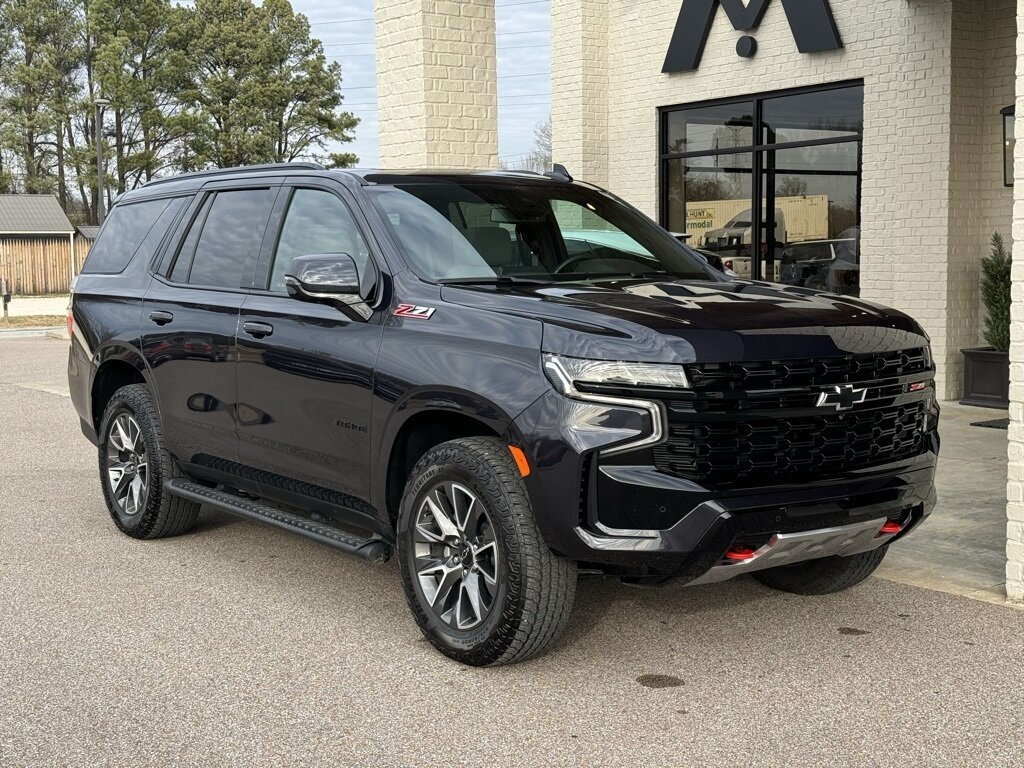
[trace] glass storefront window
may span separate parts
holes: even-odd
[[[856,86],[774,98],[763,99],[761,116],[762,128],[762,144],[777,144],[812,141],[845,137],[857,138],[863,130],[863,86]]]
[[[662,220],[670,231],[689,234],[691,246],[717,253],[740,277],[762,279],[849,295],[859,295],[860,213],[860,161],[863,118],[863,85],[857,84],[745,99],[729,104],[663,110]],[[762,139],[748,151],[736,151],[755,136]]]
[[[669,153],[709,152],[748,147],[754,144],[753,102],[738,102],[723,106],[714,106],[671,112],[667,116],[665,151]]]

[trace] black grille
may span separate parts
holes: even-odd
[[[920,348],[902,351],[856,355],[832,358],[796,359],[776,361],[696,364],[686,367],[694,391],[705,396],[736,391],[769,390],[816,387],[844,384],[871,384],[898,377],[931,373],[930,361],[927,349]]]
[[[819,416],[757,419],[698,423],[669,423],[668,441],[654,448],[655,465],[663,472],[692,479],[717,488],[740,486],[751,487],[826,478],[846,473],[853,469],[865,468],[914,457],[924,452],[927,403],[922,401],[905,405]]]

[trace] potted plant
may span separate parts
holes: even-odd
[[[987,312],[984,335],[989,346],[962,350],[965,358],[963,404],[975,406],[1005,409],[1009,407],[1009,361],[1011,290],[1011,257],[1000,234],[996,232],[992,237],[990,254],[982,260],[982,299]]]

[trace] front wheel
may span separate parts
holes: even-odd
[[[543,652],[562,634],[570,617],[576,586],[576,564],[552,553],[537,530],[526,489],[507,447],[500,440],[489,438],[465,438],[443,444],[426,453],[413,470],[402,501],[397,533],[399,560],[407,599],[420,629],[437,650],[458,661],[473,666],[494,666],[522,661]]]
[[[760,582],[777,590],[803,595],[821,595],[837,593],[846,590],[863,582],[878,568],[885,556],[888,546],[883,546],[875,550],[846,557],[833,556],[757,572],[751,574]]]

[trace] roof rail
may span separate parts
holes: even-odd
[[[288,162],[279,163],[233,167],[192,172],[153,180],[142,186],[147,187],[187,179],[197,179],[222,175],[257,173],[275,170],[327,170],[321,164],[313,162]]]

